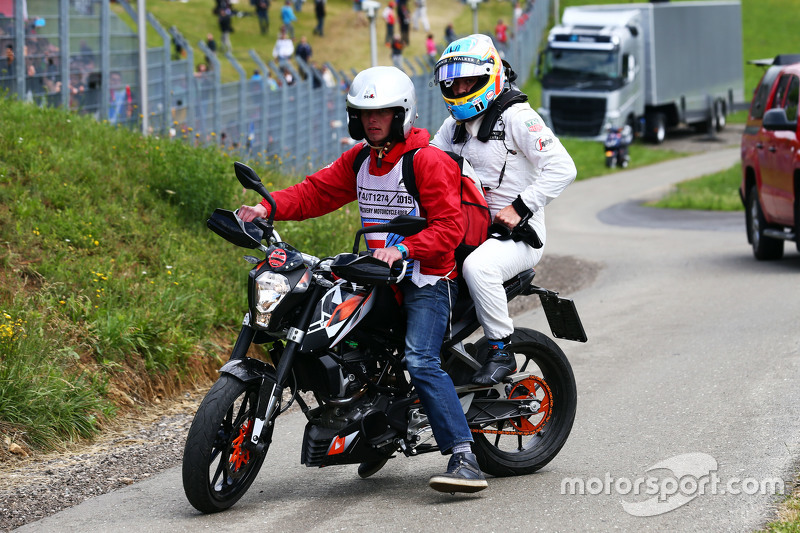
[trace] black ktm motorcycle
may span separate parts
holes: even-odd
[[[182,470],[184,491],[191,505],[203,513],[219,512],[235,504],[254,482],[273,439],[277,418],[296,402],[307,419],[300,461],[310,467],[380,461],[400,452],[408,456],[439,450],[422,406],[404,368],[404,314],[390,287],[405,277],[406,261],[394,268],[357,249],[363,234],[386,232],[409,236],[425,228],[425,219],[404,215],[384,224],[357,230],[353,252],[321,259],[302,253],[281,240],[273,225],[276,204],[253,170],[237,161],[234,166],[241,185],[262,195],[272,205],[270,219],[244,223],[235,212],[217,209],[208,221],[208,227],[234,245],[263,252],[264,258],[244,256],[253,265],[248,282],[248,310],[228,362],[220,370],[221,375],[204,398],[194,418],[185,445]],[[452,378],[474,438],[473,449],[484,472],[496,476],[528,474],[540,469],[555,457],[565,443],[573,425],[577,401],[574,375],[566,356],[555,342],[540,332],[518,327],[508,347],[517,357],[519,370],[503,383],[486,387],[470,385],[470,378],[489,353],[485,338],[466,346],[463,341],[480,327],[465,286],[454,308],[451,329],[441,351],[442,366]],[[508,300],[520,295],[539,294],[554,337],[584,342],[587,338],[572,300],[561,298],[557,293],[531,284],[535,272],[527,270],[505,284]],[[246,355],[253,343],[268,345],[271,365]],[[301,393],[315,401],[310,407]]]

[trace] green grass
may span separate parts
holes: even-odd
[[[673,190],[662,199],[645,204],[654,207],[677,209],[694,209],[716,211],[743,211],[744,208],[738,193],[738,188],[742,178],[741,164],[738,163],[729,169],[699,178],[678,183]]]
[[[242,252],[207,230],[204,223],[215,207],[232,208],[257,201],[252,192],[244,197],[232,170],[233,159],[214,148],[196,148],[185,143],[145,137],[57,109],[42,109],[4,98],[0,100],[0,301],[0,430],[24,445],[42,450],[97,431],[105,418],[113,416],[119,391],[141,402],[151,401],[158,387],[165,394],[217,367],[246,310],[246,279],[249,265],[241,260]],[[345,209],[307,224],[282,224],[282,237],[309,253],[330,254],[349,247],[357,221],[354,210]],[[281,176],[265,168],[257,169],[270,189],[282,188],[297,181],[296,177]]]
[[[358,23],[352,8],[352,0],[328,0],[323,37],[316,36],[311,32],[316,25],[313,2],[306,1],[295,25],[295,43],[302,36],[306,36],[313,49],[312,61],[321,64],[328,61],[337,69],[349,72],[352,68],[358,71],[371,66],[369,26]],[[205,42],[207,33],[212,33],[220,46],[220,34],[216,17],[212,13],[213,2],[146,0],[147,10],[155,16],[166,30],[175,25],[195,50],[195,63],[202,62],[202,55],[197,45],[198,41]],[[249,75],[256,66],[248,52],[251,48],[266,62],[270,61],[280,25],[280,11],[283,1],[273,1],[269,11],[270,27],[267,35],[260,34],[257,18],[248,0],[242,0],[234,7],[249,16],[234,18],[231,39],[234,57]],[[459,36],[473,33],[473,18],[471,9],[460,1],[429,1],[427,10],[432,32],[438,44],[442,42],[446,25],[451,22]],[[511,19],[512,2],[494,0],[480,5],[478,12],[479,31],[491,34],[498,18]],[[376,23],[378,65],[392,65],[390,50],[384,46],[385,26],[379,12]],[[406,58],[425,57],[425,32],[421,29],[410,33],[410,43],[403,53]],[[237,73],[227,60],[222,60],[222,81],[237,80]],[[148,35],[149,46],[161,45],[161,40],[153,30]],[[126,20],[130,20],[119,6],[112,4],[112,9]],[[408,4],[413,12],[413,1]],[[399,33],[399,24],[394,30]]]

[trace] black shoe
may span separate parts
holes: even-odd
[[[385,458],[380,460],[364,462],[359,465],[358,470],[358,474],[363,480],[371,476],[377,472],[385,465],[389,458]]]
[[[442,492],[448,492],[452,493],[459,492],[471,493],[481,491],[489,486],[478,465],[476,456],[472,453],[454,453],[449,461],[447,471],[443,474],[432,476],[429,481],[429,486],[435,490]]]
[[[497,351],[491,350],[483,366],[472,376],[471,381],[474,384],[487,386],[496,384],[501,382],[516,371],[516,360],[513,354],[503,351]]]

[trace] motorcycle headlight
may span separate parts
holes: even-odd
[[[256,311],[255,322],[257,326],[265,328],[268,326],[272,313],[291,289],[288,279],[284,276],[271,271],[267,271],[259,275],[255,280],[256,294],[256,298],[255,307]]]

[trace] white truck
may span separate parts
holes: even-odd
[[[604,140],[609,129],[627,125],[650,141],[662,143],[668,128],[684,124],[711,132],[725,128],[727,113],[744,107],[741,7],[739,1],[661,2],[566,7],[561,23],[549,31],[547,48],[540,54],[538,72],[542,85],[541,108],[537,111],[558,135]]]

